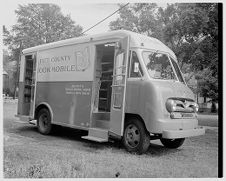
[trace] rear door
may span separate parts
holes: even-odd
[[[115,48],[114,65],[113,76],[112,91],[111,102],[110,123],[110,132],[121,136],[123,135],[124,124],[124,120],[125,112],[124,113],[125,106],[125,102],[126,84],[128,64],[129,46],[129,37],[126,37],[117,42]]]
[[[31,95],[30,100],[30,110],[29,115],[32,117],[34,117],[34,112],[35,102],[36,86],[36,79],[37,75],[36,68],[37,63],[36,60],[37,55],[35,52],[33,55],[32,53],[32,58],[33,64],[31,78],[30,76],[31,80],[31,93],[30,97]]]

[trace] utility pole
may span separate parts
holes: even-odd
[[[19,58],[17,60],[16,77],[16,80],[14,90],[14,94],[13,99],[17,98],[16,97],[16,94],[18,89],[19,83],[19,64],[21,60],[22,45],[22,39],[20,40],[19,53]]]

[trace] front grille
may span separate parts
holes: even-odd
[[[175,112],[180,112],[193,113],[194,111],[193,107],[195,103],[196,102],[185,100],[175,100],[176,104],[176,108]]]

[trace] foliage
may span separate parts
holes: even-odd
[[[17,16],[17,24],[13,25],[11,33],[6,30],[5,27],[4,34],[4,43],[11,48],[18,47],[21,41],[23,42],[23,48],[25,48],[51,42],[68,38],[75,37],[80,35],[82,31],[82,27],[74,24],[76,23],[71,19],[69,15],[64,16],[61,12],[61,10],[59,6],[52,4],[29,4],[27,5],[19,5],[19,8],[15,12]]]
[[[218,70],[218,4],[208,3],[183,3],[167,4],[166,8],[159,7],[155,4],[147,4],[143,3],[141,4],[131,4],[123,9],[119,12],[120,17],[116,20],[111,22],[109,26],[111,30],[122,29],[130,30],[160,39],[162,41],[174,51],[177,56],[179,64],[183,73],[187,75],[187,80],[197,75],[199,76],[199,88],[196,92],[200,93],[205,97],[209,97],[217,101],[218,93],[218,76],[217,78]]]
[[[9,77],[9,88],[7,88],[7,91],[4,91],[11,96],[14,95],[14,90],[16,81],[15,76],[16,78],[16,62],[14,61],[12,61],[12,56],[10,56],[6,50],[3,50],[3,70],[7,72]]]
[[[81,25],[76,25],[74,21],[70,17],[69,15],[64,16],[61,12],[60,7],[54,4],[30,4],[26,5],[19,5],[18,9],[15,11],[17,18],[17,24],[13,25],[10,31],[3,25],[3,43],[7,46],[10,51],[9,60],[12,61],[19,62],[20,53],[22,49],[42,44],[79,36],[81,35],[82,29]],[[14,82],[16,83],[18,77],[16,73],[16,69],[12,69],[9,71],[13,72]],[[17,84],[14,88],[16,89]]]
[[[140,4],[135,4],[127,6],[121,9],[119,12],[120,17],[117,20],[110,22],[109,26],[111,30],[123,29],[133,31],[139,33],[143,33],[149,36],[153,36],[155,37],[154,33],[158,34],[157,32],[159,31],[158,26],[158,21],[155,14],[157,9],[157,5],[154,3],[146,4],[148,3],[142,3]],[[120,8],[124,5],[120,4],[119,4]]]

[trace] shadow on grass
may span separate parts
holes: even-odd
[[[107,148],[111,148],[115,149],[114,151],[118,150],[120,152],[126,152],[121,142],[116,140],[110,142],[104,143],[100,143],[92,141],[87,140],[80,137],[87,135],[89,133],[86,131],[82,130],[78,130],[71,128],[54,125],[52,131],[50,135],[43,135],[39,133],[36,126],[30,125],[26,125],[28,126],[22,126],[14,130],[14,133],[16,133],[22,136],[29,137],[37,140],[38,141],[46,141],[47,139],[46,138],[48,137],[48,141],[55,140],[59,139],[67,141],[75,141],[80,143],[81,144],[80,149],[86,151],[93,152],[97,152],[103,150]],[[160,156],[170,154],[171,154],[182,151],[179,149],[168,149],[161,145],[153,143],[151,143],[149,148],[147,152],[143,155],[158,156]]]
[[[33,125],[25,125],[12,129],[6,131],[8,132],[15,133],[21,136],[29,138],[32,138],[38,141],[38,142],[43,141],[44,142],[48,141],[65,140],[65,142],[70,141],[75,141],[76,145],[81,144],[80,149],[83,149],[90,152],[95,151],[92,149],[99,150],[100,150],[111,147],[117,147],[117,144],[113,144],[112,142],[102,143],[91,141],[81,138],[83,136],[87,135],[88,131],[83,130],[79,130],[72,128],[64,127],[56,125],[53,125],[51,133],[48,135],[43,135],[39,133],[37,127]]]
[[[182,151],[179,149],[172,149],[166,148],[162,145],[151,143],[147,152],[146,153],[147,155],[154,156],[162,156],[164,155],[176,153]]]

